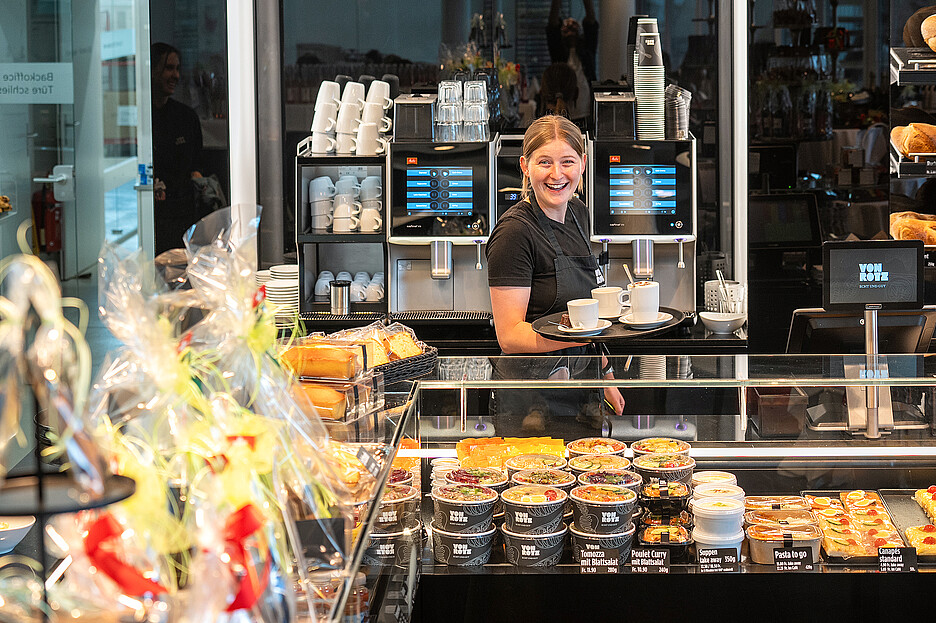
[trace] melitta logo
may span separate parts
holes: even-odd
[[[409,165],[417,165],[418,163],[418,158],[416,157],[407,157],[406,160],[406,164]]]
[[[621,159],[622,158],[618,155],[613,155],[609,157],[610,163],[620,163]]]
[[[864,282],[887,282],[889,273],[883,270],[883,265],[880,263],[859,263],[859,281]]]

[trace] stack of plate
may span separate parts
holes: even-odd
[[[661,140],[665,138],[665,68],[662,62],[662,52],[660,46],[660,38],[658,33],[640,33],[637,48],[638,61],[635,70],[635,95],[637,102],[637,126],[639,140]]]
[[[274,308],[276,326],[287,326],[293,323],[298,313],[299,307],[299,290],[298,279],[278,279],[274,278],[266,283],[266,297],[268,304]]]
[[[689,138],[689,110],[692,93],[673,84],[666,86],[665,93],[665,110],[666,114],[665,125],[666,139],[685,140]]]
[[[258,270],[255,274],[255,283],[258,287],[266,283],[271,280],[271,275],[269,269],[265,269],[263,270]]]
[[[292,279],[298,281],[299,269],[298,264],[284,264],[273,266],[268,270],[272,279],[277,280],[287,280]]]
[[[639,358],[639,378],[646,380],[659,380],[666,379],[666,355],[641,355]]]

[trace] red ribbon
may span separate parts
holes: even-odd
[[[147,578],[137,569],[120,559],[115,550],[120,548],[119,540],[124,529],[111,513],[104,513],[89,526],[88,533],[84,540],[85,551],[93,565],[115,582],[124,594],[135,596],[143,596],[148,593],[157,594],[168,592],[162,585]]]
[[[259,438],[255,435],[251,435],[236,434],[232,435],[227,435],[227,441],[232,444],[238,439],[242,439],[246,442],[248,446],[251,451],[256,451],[257,439]]]
[[[247,504],[230,515],[225,522],[224,534],[225,544],[225,551],[230,557],[232,566],[239,566],[243,569],[238,592],[233,601],[227,608],[228,613],[239,609],[250,608],[258,601],[268,584],[271,563],[270,557],[266,557],[266,562],[262,577],[258,577],[255,567],[248,558],[247,546],[245,542],[248,536],[259,530],[264,524],[264,520],[259,510],[252,504]]]

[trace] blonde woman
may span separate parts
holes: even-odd
[[[581,188],[586,159],[584,142],[579,128],[564,116],[547,115],[534,121],[525,133],[520,164],[523,175],[523,199],[500,216],[487,245],[489,284],[497,338],[503,355],[541,356],[517,360],[501,357],[495,363],[495,376],[505,379],[528,378],[614,378],[605,358],[598,359],[594,345],[557,342],[533,332],[531,324],[535,319],[566,310],[568,300],[591,297],[590,290],[605,283],[596,258],[592,254],[586,230],[589,222],[586,206],[573,194]],[[601,401],[597,391],[565,388],[554,390],[500,390],[492,398],[496,424],[504,434],[548,433],[556,437],[597,433],[594,428],[602,425]],[[617,388],[606,388],[603,395],[618,416],[623,412],[624,400]]]

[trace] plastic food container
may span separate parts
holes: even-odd
[[[386,487],[378,508],[378,513],[374,526],[373,531],[377,533],[396,533],[408,528],[415,528],[418,524],[418,515],[419,491],[412,486],[388,484]]]
[[[546,534],[556,532],[562,524],[563,513],[568,493],[556,487],[525,484],[507,488],[501,496],[504,504],[505,514],[504,527],[514,533],[521,534]]]
[[[643,547],[666,548],[670,549],[670,561],[676,563],[683,563],[688,562],[689,548],[693,541],[687,528],[680,526],[655,526],[641,528],[638,537],[639,544]]]
[[[616,485],[585,485],[574,488],[570,493],[572,504],[574,524],[584,533],[605,534],[617,533],[627,530],[631,523],[632,516],[637,504],[637,495],[630,489]]]
[[[774,564],[773,550],[788,547],[811,547],[814,562],[819,560],[819,549],[822,538],[822,531],[814,525],[809,525],[796,528],[786,527],[780,529],[768,526],[758,525],[752,525],[747,528],[746,533],[748,539],[750,557],[753,562],[759,564]]]
[[[714,471],[710,470],[708,471],[694,472],[691,481],[691,485],[695,488],[702,484],[719,482],[717,483],[737,485],[737,480],[735,475],[731,473],[722,471]]]
[[[516,472],[512,477],[510,481],[514,484],[531,484],[536,485],[551,486],[563,489],[571,489],[576,483],[576,477],[571,473],[566,471],[553,469],[533,469]]]
[[[493,511],[498,495],[494,490],[487,487],[470,485],[448,485],[433,488],[432,493],[434,512],[434,525],[445,532],[460,533],[485,533],[491,530]]]
[[[686,483],[675,480],[664,483],[655,481],[644,484],[641,488],[640,493],[641,505],[650,513],[656,515],[668,514],[672,516],[688,510],[691,493],[690,487]],[[663,485],[662,490],[663,495],[661,495],[661,485]]]
[[[388,484],[408,485],[412,486],[414,478],[413,473],[408,470],[400,468],[393,468],[388,478]]]
[[[652,513],[648,511],[643,513],[639,523],[643,526],[658,526],[663,525],[664,519],[668,522],[668,525],[681,525],[690,528],[694,525],[692,516],[689,512],[685,511],[675,514],[666,513],[665,515],[660,513]]]
[[[506,558],[510,564],[525,567],[547,567],[556,565],[561,558],[568,528],[565,524],[560,524],[560,529],[548,534],[519,534],[508,530],[506,525],[501,528],[504,541]]]
[[[636,529],[632,522],[624,531],[612,534],[593,534],[582,531],[573,523],[568,527],[571,535],[573,559],[580,564],[582,557],[582,552],[587,550],[589,546],[603,548],[617,548],[619,552],[618,560],[620,564],[625,564],[629,558],[634,536]]]
[[[626,470],[603,469],[584,473],[579,475],[578,482],[583,485],[596,484],[612,484],[626,487],[638,493],[644,479],[634,471]]]
[[[696,529],[712,537],[725,538],[735,535],[742,531],[744,511],[744,505],[742,501],[730,498],[713,498],[697,499],[692,506],[692,511]],[[742,535],[738,542],[744,539]]]
[[[743,530],[739,530],[733,534],[723,535],[714,535],[696,527],[692,532],[692,538],[695,542],[696,552],[700,550],[707,549],[734,548],[738,555],[738,559],[740,562],[741,549],[744,539],[745,534]]]
[[[805,498],[798,496],[779,495],[775,496],[745,496],[745,507],[747,511],[756,510],[811,510],[808,503]]]
[[[819,525],[819,520],[816,514],[810,511],[796,510],[759,510],[746,512],[744,516],[744,523],[746,526],[755,525],[763,525],[777,528],[788,527],[801,527],[807,525]]]
[[[632,468],[647,482],[654,479],[670,481],[679,480],[689,485],[695,464],[695,460],[691,457],[681,454],[647,454],[634,457]]]
[[[453,533],[438,529],[433,522],[431,527],[433,547],[433,556],[436,561],[443,564],[457,566],[471,566],[482,565],[488,562],[497,529],[493,527],[484,532],[471,534]]]
[[[690,443],[672,438],[662,437],[652,437],[639,440],[630,445],[635,457],[640,455],[651,454],[688,454],[690,447]]]
[[[590,454],[606,454],[619,455],[623,454],[627,447],[625,443],[614,439],[599,437],[589,437],[572,441],[567,444],[567,448],[571,457]]]
[[[468,484],[479,485],[491,488],[499,494],[503,492],[510,484],[506,475],[503,471],[493,468],[461,468],[447,472],[444,476],[446,482],[453,484]],[[494,507],[494,515],[503,513],[503,505],[499,496]]]
[[[362,559],[362,564],[381,566],[387,565],[408,566],[413,550],[418,544],[420,552],[422,543],[421,536],[421,529],[417,523],[416,527],[395,533],[371,534],[369,542]]]
[[[567,463],[566,459],[555,455],[545,454],[525,454],[509,458],[505,461],[504,465],[507,471],[508,478],[512,478],[515,473],[520,471],[532,469],[561,469],[566,467]]]
[[[717,497],[735,499],[743,503],[745,498],[745,491],[736,485],[725,484],[721,483],[704,483],[693,489],[693,500],[699,500],[708,497]]]
[[[627,470],[631,464],[630,460],[622,456],[613,454],[587,454],[575,456],[569,459],[568,463],[568,467],[572,472],[578,476],[585,472],[608,469],[615,470]]]

